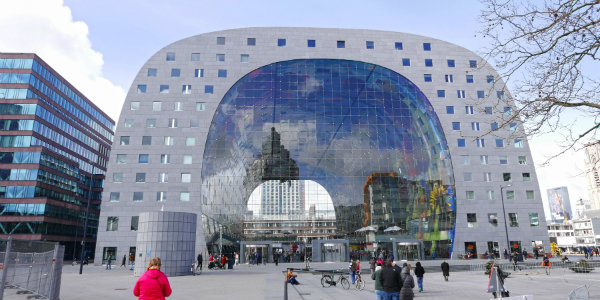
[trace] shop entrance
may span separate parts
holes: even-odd
[[[347,261],[346,254],[347,253],[346,244],[342,243],[325,243],[321,245],[321,262],[342,262]]]
[[[399,242],[401,243],[397,243],[397,259],[400,260],[410,260],[408,261],[421,260],[420,255],[421,251],[420,247],[420,243],[408,242]]]
[[[245,253],[246,262],[250,264],[258,264],[270,262],[269,253],[269,245],[245,245],[244,253]]]

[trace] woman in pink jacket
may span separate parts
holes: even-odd
[[[139,300],[163,300],[171,295],[172,291],[166,275],[160,271],[161,261],[159,257],[154,257],[149,264],[146,272],[139,278],[134,287],[133,294],[139,298]]]

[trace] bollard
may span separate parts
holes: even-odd
[[[12,237],[9,237],[7,242],[4,260],[3,265],[3,267],[1,271],[0,288],[0,300],[2,300],[6,283],[7,277],[7,270],[9,266],[8,262],[9,260],[10,252],[12,245]]]
[[[288,280],[284,281],[284,300],[288,300],[288,281],[286,281]]]

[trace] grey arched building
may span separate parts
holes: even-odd
[[[240,242],[243,252],[261,252],[268,260],[274,252],[304,254],[312,251],[314,261],[346,259],[349,252],[394,251],[397,258],[444,257],[508,248],[501,194],[505,197],[509,247],[531,251],[533,246],[549,249],[545,220],[534,166],[521,124],[504,122],[515,107],[496,72],[476,54],[457,45],[427,37],[386,31],[308,28],[247,28],[208,33],[180,40],[156,52],[140,70],[129,91],[119,121],[107,173],[97,242],[96,263],[112,251],[119,257],[134,250],[138,213],[157,210],[196,212],[202,217],[197,229],[196,252],[215,251],[217,246],[234,247]]]

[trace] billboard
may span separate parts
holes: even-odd
[[[564,222],[571,219],[572,215],[570,201],[567,187],[556,187],[558,188],[549,189],[547,190],[548,202],[550,210],[552,221],[557,223]]]

